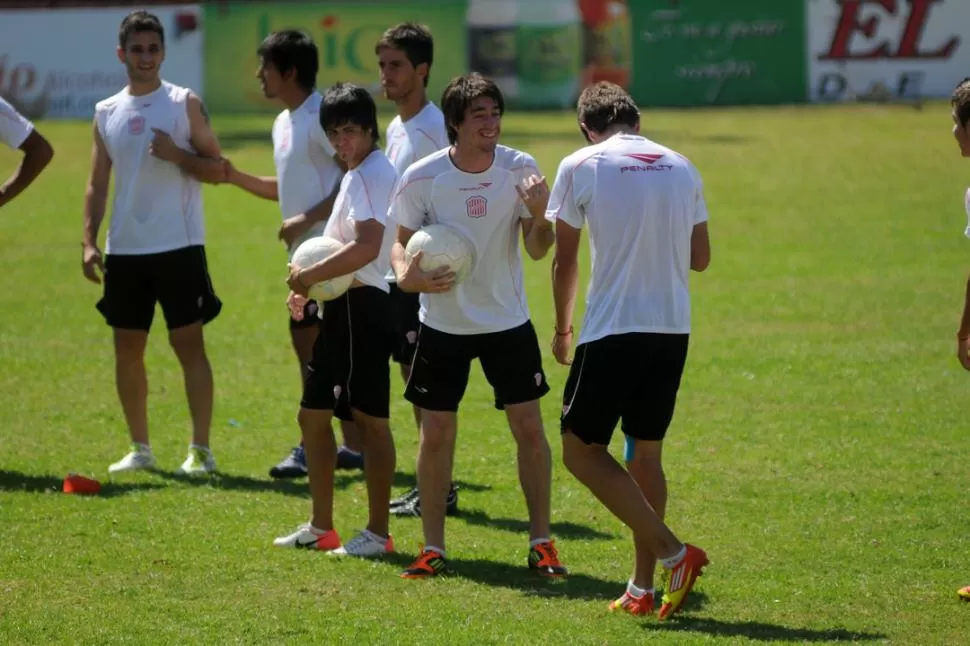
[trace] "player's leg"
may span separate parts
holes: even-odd
[[[115,473],[155,467],[155,459],[150,445],[147,410],[148,385],[144,356],[155,309],[155,296],[150,278],[145,269],[144,256],[115,256],[110,254],[105,258],[104,294],[97,304],[97,308],[113,331],[116,389],[131,439],[131,449],[121,460],[109,466],[109,473]]]
[[[643,441],[627,436],[625,450],[626,467],[638,485],[647,501],[662,521],[665,516],[667,497],[666,480],[661,461],[662,441]],[[648,537],[641,537],[634,534],[635,558],[634,571],[631,580],[633,592],[641,590],[653,592],[657,557],[651,550]]]
[[[550,523],[551,455],[542,420],[539,400],[549,392],[542,365],[541,351],[533,325],[529,322],[514,329],[480,336],[479,355],[484,374],[494,391],[497,407],[504,408],[517,448],[518,475],[525,499],[530,522],[528,567],[548,576],[562,576],[568,572],[559,559],[551,533]]]
[[[186,458],[179,471],[188,474],[214,472],[216,467],[210,447],[210,434],[214,401],[213,373],[205,348],[203,327],[217,317],[223,306],[214,290],[208,268],[205,250],[203,246],[193,246],[157,255],[157,261],[152,264],[152,277],[169,333],[169,341],[180,363],[183,373],[185,391],[192,420],[192,440]]]
[[[375,287],[364,286],[350,289],[348,293],[349,305],[349,348],[350,360],[347,373],[340,380],[341,395],[336,413],[341,420],[352,418],[361,432],[367,459],[364,471],[368,490],[369,520],[366,528],[335,553],[364,557],[379,556],[394,550],[389,531],[389,502],[396,461],[395,449],[389,423],[390,399],[390,360],[393,338],[390,316],[390,306],[388,294]]]
[[[443,333],[421,325],[410,378],[405,390],[405,398],[422,409],[417,465],[420,511],[425,542],[424,551],[414,563],[401,574],[406,578],[421,578],[438,574],[445,569],[445,540],[444,535],[447,499],[452,475],[457,427],[457,412],[469,378],[474,338]]]
[[[392,360],[399,365],[402,381],[406,385],[410,377],[410,366],[413,359],[419,326],[420,294],[404,292],[394,283],[390,283],[391,320],[393,324],[394,342],[392,350]],[[419,493],[416,485],[390,502],[392,513],[399,515],[413,515],[419,508]],[[412,409],[418,437],[420,433],[420,408],[412,405]],[[449,506],[449,514],[453,510]]]
[[[349,362],[347,358],[348,336],[344,323],[347,310],[346,295],[329,303],[325,309],[319,335],[314,345],[311,358],[306,364],[307,376],[304,381],[302,398],[297,418],[301,430],[312,500],[310,521],[300,526],[291,534],[277,538],[273,544],[280,547],[291,547],[331,551],[339,548],[342,544],[333,524],[333,491],[337,449],[332,426],[332,421],[337,402],[334,390],[338,384],[337,375],[342,373]]]
[[[671,570],[670,584],[660,618],[666,618],[679,608],[707,560],[706,555],[698,548],[681,543],[650,505],[633,476],[610,455],[608,448],[615,426],[623,411],[626,376],[616,366],[629,364],[630,349],[614,336],[578,346],[564,393],[562,422],[563,460],[568,470],[594,494],[610,511],[633,531],[640,544],[660,559],[664,567]],[[628,586],[627,593],[611,606],[639,614],[647,611],[645,599],[641,597],[638,608],[630,608],[624,603],[633,590]]]

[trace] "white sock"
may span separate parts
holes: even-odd
[[[314,527],[311,523],[309,526],[310,531],[315,534],[319,536],[321,536],[325,534],[331,530],[324,530]]]
[[[138,448],[140,452],[151,453],[152,450],[150,444],[136,442],[132,443]]]
[[[362,454],[358,451],[355,451],[351,449],[345,445],[342,445],[341,448],[344,452],[348,453],[354,456],[359,456]]]
[[[663,567],[669,570],[677,566],[685,557],[687,552],[686,545],[675,555],[665,559],[659,559],[659,560]]]
[[[529,545],[530,549],[534,547],[539,544],[551,542],[549,538],[537,538],[530,541]]]
[[[209,447],[193,443],[191,444],[190,445],[190,449],[197,449],[202,451],[208,454],[209,453],[211,452],[209,448]]]
[[[437,552],[443,559],[445,556],[445,551],[442,549],[435,546],[430,545],[426,545],[423,550],[423,552],[427,552],[432,551]]]
[[[627,592],[632,596],[636,598],[640,598],[644,597],[647,593],[654,594],[654,588],[646,589],[636,586],[632,580],[629,580],[627,587]]]

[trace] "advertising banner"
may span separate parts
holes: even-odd
[[[957,82],[970,73],[970,53],[962,36],[970,25],[970,0],[807,0],[810,100],[819,102],[861,99],[901,100],[949,96]]]
[[[0,10],[0,94],[30,119],[92,119],[96,102],[118,92],[127,82],[125,71],[116,54],[120,23],[132,8],[115,8],[48,10]],[[192,88],[202,95],[202,37],[200,20],[201,8],[195,5],[153,6],[149,10],[160,18],[166,33],[166,56],[161,75],[170,82]]]
[[[629,3],[634,56],[631,86],[632,95],[640,104],[664,106],[766,104],[802,102],[806,100],[805,21],[805,0],[638,0]]]
[[[374,50],[377,41],[387,28],[403,21],[413,20],[427,25],[434,36],[435,51],[428,91],[431,98],[437,102],[442,90],[452,77],[464,73],[466,64],[465,0],[419,0],[414,2],[231,2],[207,3],[205,11],[205,68],[206,102],[211,111],[227,113],[279,112],[279,105],[263,96],[255,76],[259,62],[256,50],[261,41],[272,31],[291,28],[306,30],[311,35],[320,51],[319,87],[324,88],[338,81],[357,83],[376,95],[380,92],[378,64]]]

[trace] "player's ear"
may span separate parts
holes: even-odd
[[[579,126],[582,133],[587,143],[593,143],[587,126],[584,122],[580,122]]]
[[[428,77],[429,72],[429,65],[426,63],[419,63],[415,68],[416,73],[423,79]]]
[[[638,118],[637,120],[634,127],[634,131],[638,134],[640,133],[640,121]]]
[[[120,62],[125,63],[125,53],[123,48],[119,45],[116,49],[116,54]]]

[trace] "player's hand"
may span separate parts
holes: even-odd
[[[962,339],[958,336],[958,342],[957,355],[960,362],[964,369],[970,371],[970,339]]]
[[[222,182],[226,183],[235,184],[238,177],[238,171],[228,158],[222,157],[220,160],[222,167]]]
[[[94,245],[84,245],[82,255],[82,268],[85,278],[96,284],[101,284],[102,280],[96,269],[100,270],[100,274],[103,275],[105,270],[101,251]]]
[[[284,220],[280,227],[278,234],[278,238],[283,241],[288,249],[292,248],[293,244],[302,236],[306,234],[312,227],[313,223],[308,220],[305,214],[301,214]]]
[[[288,266],[290,273],[287,279],[287,284],[294,294],[303,298],[305,302],[309,295],[308,294],[309,285],[305,285],[305,281],[301,280],[300,275],[303,269],[293,264],[289,264]]]
[[[152,130],[154,134],[149,148],[150,154],[159,159],[173,163],[177,163],[183,153],[183,151],[177,146],[168,133],[153,127]]]
[[[296,321],[302,321],[304,316],[304,309],[309,299],[292,291],[289,294],[286,302],[292,319]]]
[[[538,176],[533,174],[523,180],[520,184],[516,185],[516,190],[520,198],[533,216],[537,218],[544,217],[545,210],[547,206],[550,195],[550,190],[544,176]]]
[[[448,291],[454,286],[456,275],[448,266],[443,266],[431,271],[424,271],[420,269],[420,261],[423,256],[423,251],[418,251],[410,260],[404,273],[398,281],[398,287],[405,292],[434,293],[443,293]]]
[[[568,366],[572,364],[572,360],[570,356],[572,347],[573,335],[573,331],[571,327],[565,334],[561,333],[557,330],[554,335],[552,342],[552,351],[555,358],[560,365]]]

